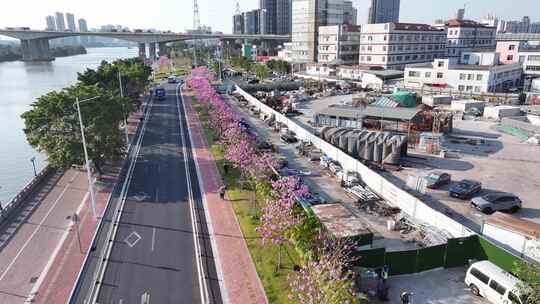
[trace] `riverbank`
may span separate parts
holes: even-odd
[[[82,55],[87,54],[86,48],[81,45],[77,45],[73,46],[66,46],[50,48],[51,56],[55,58],[66,57],[77,55]],[[22,52],[20,46],[6,45],[0,45],[0,62],[5,62],[18,61],[22,60]]]

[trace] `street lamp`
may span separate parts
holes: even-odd
[[[122,101],[122,106],[124,114],[124,122],[125,130],[126,146],[129,146],[129,141],[128,126],[127,115],[124,103]],[[122,99],[124,98],[122,81],[121,74],[120,70],[118,70],[118,77],[119,81],[120,93]]]
[[[90,168],[90,164],[87,149],[85,137],[84,128],[80,107],[80,103],[87,102],[98,98],[101,96],[97,96],[80,101],[78,97],[76,97],[76,102],[75,104],[77,109],[81,132],[83,146],[86,165],[87,175],[89,187],[89,190],[91,198],[92,210],[94,218],[97,218],[96,208],[96,204],[94,191],[92,179]]]
[[[33,156],[30,160],[33,166],[34,174],[36,177],[37,175],[37,174],[35,162],[36,158],[34,157]]]

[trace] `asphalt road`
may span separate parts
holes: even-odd
[[[207,233],[200,191],[182,104],[182,99],[177,96],[176,85],[165,85],[167,96],[165,100],[154,100],[143,137],[140,152],[136,162],[110,255],[106,260],[107,264],[103,279],[99,284],[97,303],[117,303],[121,304],[142,303],[142,298],[149,297],[149,303],[221,303],[221,299],[214,261]],[[199,234],[193,233],[196,224]],[[196,254],[196,246],[200,253]]]

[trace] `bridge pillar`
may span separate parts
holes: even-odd
[[[156,58],[156,43],[149,43],[149,58],[153,60],[157,59]]]
[[[159,52],[159,56],[166,56],[168,53],[167,47],[165,42],[160,42],[159,44],[158,42]]]
[[[138,45],[139,51],[139,57],[143,59],[147,58],[146,57],[146,44],[144,43],[139,43],[139,47]]]
[[[23,61],[50,61],[54,60],[50,53],[49,40],[45,38],[41,38],[39,39],[25,39],[21,40],[21,50],[22,48]]]

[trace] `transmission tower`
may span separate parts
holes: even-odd
[[[200,29],[201,25],[200,22],[200,18],[198,2],[197,0],[194,0],[194,5],[193,26],[195,30],[196,30]]]

